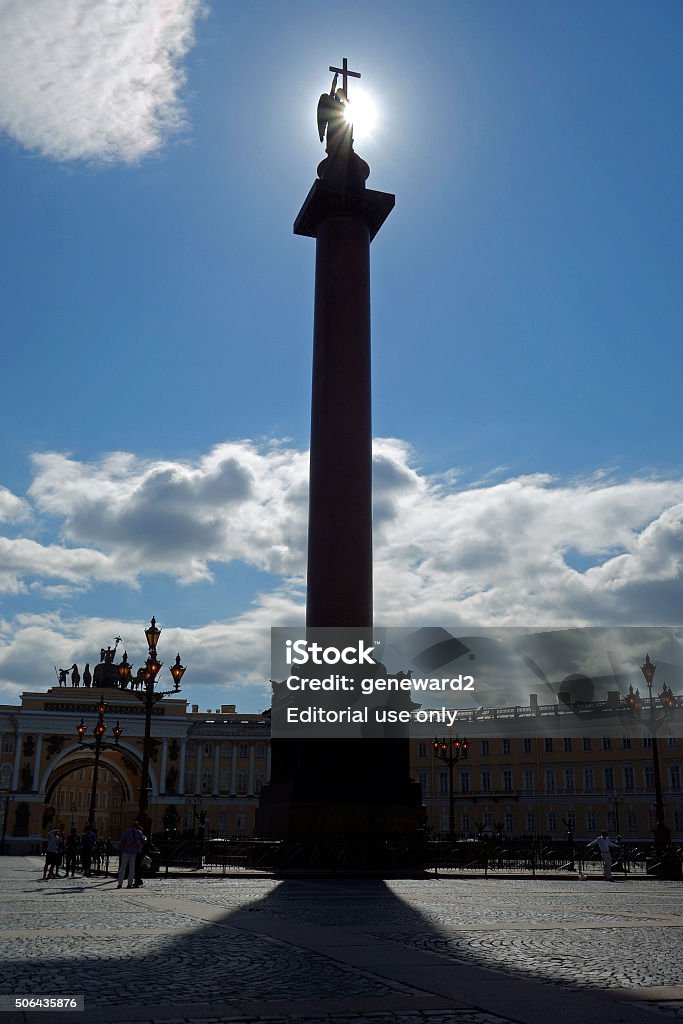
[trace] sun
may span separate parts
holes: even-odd
[[[369,94],[356,87],[353,92],[353,98],[349,100],[345,108],[344,115],[345,119],[353,125],[354,140],[359,141],[371,135],[377,123],[377,114],[375,102]]]

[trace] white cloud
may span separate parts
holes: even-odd
[[[181,64],[193,42],[193,26],[203,6],[201,0],[5,0],[0,0],[0,128],[26,148],[61,161],[80,160],[134,162],[159,148],[167,134],[182,127],[185,119],[179,94],[185,79]]]
[[[62,537],[69,544],[92,547],[107,554],[107,562],[95,570],[97,577],[115,563],[121,582],[136,582],[143,573],[164,573],[185,584],[211,579],[211,563],[225,563],[238,559],[274,575],[283,576],[304,572],[307,504],[307,454],[274,445],[260,449],[248,442],[218,445],[195,463],[139,460],[126,453],[116,453],[91,464],[82,463],[56,452],[34,456],[36,475],[28,494],[39,511],[63,519]]]
[[[0,486],[0,522],[19,522],[29,517],[30,513],[30,507],[24,500],[18,497],[5,487]]]
[[[428,477],[418,469],[409,445],[393,438],[375,441],[375,619],[379,625],[667,625],[679,622],[683,593],[683,480],[646,478],[619,481],[599,473],[584,481],[562,481],[538,474],[458,489],[456,471]],[[268,629],[302,621],[306,556],[308,454],[279,443],[260,446],[246,441],[221,444],[194,461],[140,459],[122,452],[86,463],[57,452],[34,456],[34,479],[28,493],[31,505],[12,495],[9,505],[39,537],[61,524],[61,534],[45,543],[31,537],[0,538],[0,586],[10,592],[25,589],[25,602],[51,597],[67,610],[71,591],[97,583],[123,583],[144,589],[147,574],[162,574],[188,585],[211,580],[214,566],[236,560],[272,574],[272,587],[229,621],[221,619],[189,630],[179,623],[163,635],[172,655],[179,649],[203,685],[225,690],[223,701],[235,700],[230,692],[256,686],[256,705],[269,670]],[[0,679],[10,686],[46,685],[44,664],[90,660],[118,632],[138,650],[142,636],[140,625],[87,617],[71,620],[66,616],[21,618],[0,627]],[[571,566],[576,552],[591,567],[580,572]]]

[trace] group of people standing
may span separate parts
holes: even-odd
[[[87,824],[80,837],[73,826],[69,834],[65,834],[64,824],[60,822],[50,828],[47,837],[45,860],[43,871],[43,881],[60,877],[60,867],[65,871],[63,877],[74,877],[79,868],[86,877],[92,876],[94,860],[98,868],[102,850],[107,845],[98,839],[97,832],[93,826]],[[119,849],[120,860],[118,876],[118,888],[122,887],[123,882],[127,876],[129,888],[142,885],[141,873],[142,863],[145,852],[146,838],[137,820],[131,826],[123,831]]]
[[[87,825],[79,837],[76,828],[72,827],[68,836],[65,835],[64,823],[59,823],[50,829],[47,836],[46,855],[43,873],[43,880],[60,877],[59,870],[63,862],[64,868],[64,876],[74,877],[79,866],[85,876],[90,876],[92,872],[92,863],[97,844],[97,833],[93,826]]]

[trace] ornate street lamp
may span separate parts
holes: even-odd
[[[658,697],[663,714],[658,718],[655,713],[656,700],[652,692],[653,682],[657,665],[650,660],[649,654],[646,654],[645,662],[640,667],[648,689],[649,719],[655,792],[656,824],[654,831],[654,845],[656,854],[661,857],[670,845],[671,835],[670,829],[666,826],[661,777],[661,771],[657,736],[658,728],[673,715],[679,704],[670,687],[665,683]],[[631,685],[625,700],[633,715],[639,716],[644,706],[644,699],[640,697],[640,692]]]
[[[107,727],[104,722],[104,716],[107,708],[107,704],[102,695],[97,706],[98,721],[92,731],[95,738],[94,744],[87,745],[94,747],[95,759],[88,817],[88,826],[92,827],[94,822],[95,814],[100,757],[103,740]],[[79,743],[83,744],[84,738],[87,730],[83,717],[76,729],[79,739]],[[118,720],[113,730],[115,741],[117,747],[123,730]]]
[[[461,760],[467,757],[469,745],[467,739],[454,738],[448,739],[444,737],[440,740],[436,736],[432,744],[435,757],[447,764],[449,769],[449,835],[452,840],[455,831],[454,824],[454,766]]]
[[[151,747],[151,722],[154,706],[165,697],[179,692],[181,679],[186,669],[181,663],[180,654],[177,655],[175,663],[170,669],[174,683],[173,690],[155,690],[155,682],[162,665],[157,656],[157,646],[161,631],[153,616],[150,625],[144,630],[148,646],[148,655],[143,672],[143,691],[132,690],[135,696],[144,705],[145,721],[145,730],[143,744],[143,759],[139,798],[138,818],[144,830],[148,832],[148,800],[149,766]]]

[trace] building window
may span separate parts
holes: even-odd
[[[550,768],[545,770],[545,788],[546,792],[551,793],[555,791],[555,773],[554,769]]]
[[[194,793],[194,771],[191,769],[186,769],[185,778],[185,793]]]
[[[465,811],[461,815],[461,829],[464,834],[469,834],[471,829],[470,818],[469,812]]]
[[[603,769],[604,787],[606,791],[613,791],[615,787],[614,778],[614,769],[611,767],[607,767]]]
[[[622,749],[631,749],[631,736],[622,736]]]
[[[255,772],[254,793],[259,794],[262,788],[265,783],[265,773],[261,772]]]
[[[513,786],[512,769],[504,769],[502,773],[503,789],[504,791],[508,792],[512,791]]]
[[[420,758],[425,758],[427,755],[427,744],[424,742],[419,742],[417,746],[417,756]]]
[[[228,822],[228,813],[225,811],[220,811],[218,817],[218,824],[220,829],[227,832]]]
[[[645,773],[645,788],[649,791],[654,790],[655,786],[654,767],[650,765],[645,766],[644,775]]]
[[[481,755],[485,756],[490,754],[490,741],[487,739],[481,739]]]
[[[587,831],[591,834],[595,832],[596,828],[596,819],[595,812],[591,811],[588,811],[586,817]]]
[[[242,812],[236,814],[236,831],[238,835],[243,835],[246,830],[246,815]]]
[[[248,757],[249,752],[247,743],[239,743],[239,757],[244,759]]]
[[[187,745],[186,756],[191,758],[196,757],[196,741],[188,741]]]
[[[563,737],[563,748],[564,752],[571,752],[572,748],[572,741],[571,737]]]
[[[591,751],[591,737],[583,737],[582,741],[582,745],[583,751]]]
[[[511,751],[511,744],[509,738],[504,738],[502,741],[502,755],[509,755]]]
[[[602,750],[611,750],[611,738],[607,736],[602,736]]]
[[[231,743],[228,741],[223,741],[221,744],[220,751],[221,757],[226,757],[230,756],[231,750]]]
[[[557,821],[555,812],[548,812],[547,819],[547,825],[549,833],[555,833],[557,828]]]
[[[245,771],[239,771],[237,778],[237,792],[241,794],[246,793],[247,787],[247,775]]]
[[[512,835],[514,826],[513,821],[513,816],[511,812],[506,812],[504,816],[504,830],[507,835]]]
[[[460,775],[460,792],[466,793],[470,791],[470,776],[468,770],[461,770]]]
[[[587,792],[594,792],[594,771],[592,767],[588,767],[584,769],[584,790]]]
[[[207,769],[202,771],[202,778],[201,789],[202,793],[212,793],[212,785],[213,773],[211,769]]]
[[[535,830],[535,816],[533,811],[528,811],[526,815],[526,829],[528,834],[534,834]]]
[[[429,794],[428,785],[428,773],[425,771],[421,771],[417,773],[417,780],[421,788],[423,796],[425,796]]]
[[[2,749],[4,753],[11,754],[14,752],[14,735],[10,734],[6,734],[3,740],[3,745]]]
[[[263,743],[257,743],[255,746],[255,758],[258,760],[265,760],[267,755],[266,750],[266,745]]]
[[[523,752],[526,754],[530,754],[532,751],[532,738],[523,738]]]
[[[533,769],[525,769],[523,773],[523,782],[524,790],[528,792],[533,791],[534,787],[534,774]]]
[[[482,828],[491,828],[492,824],[492,815],[490,810],[485,810],[482,815]]]
[[[624,784],[624,789],[628,791],[635,791],[635,785],[634,768],[631,766],[625,766],[623,770]]]
[[[552,737],[545,737],[545,753],[553,753],[553,741]]]
[[[566,792],[573,792],[575,787],[574,770],[573,768],[565,768],[564,773],[564,787]]]
[[[486,769],[481,771],[481,792],[491,792],[491,775],[490,770]]]
[[[9,790],[11,778],[11,766],[8,764],[4,764],[0,770],[0,789],[5,790]]]
[[[636,832],[636,815],[633,809],[629,808],[627,812],[627,830],[630,832]]]
[[[669,767],[670,786],[671,790],[681,790],[681,771],[679,765],[673,765]]]
[[[448,786],[448,773],[444,771],[439,771],[439,794],[448,794],[449,791]]]
[[[209,742],[205,742],[203,746],[203,752],[204,756],[211,756],[213,752],[213,745]]]
[[[672,747],[677,745],[677,737],[674,735],[669,735],[667,739],[667,746]]]
[[[648,749],[652,749],[652,737],[644,736],[642,742],[643,748]]]
[[[228,793],[230,789],[230,771],[227,769],[221,769],[219,773],[219,790],[224,793]]]

